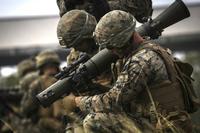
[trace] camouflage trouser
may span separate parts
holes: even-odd
[[[84,129],[85,133],[139,133],[142,131],[137,127],[139,127],[138,124],[131,119],[129,118],[125,115],[120,114],[104,113],[91,113],[87,115],[83,122]]]
[[[162,127],[160,128],[151,124],[149,120],[144,118],[140,118],[140,120],[138,120],[131,118],[124,114],[101,113],[100,113],[91,113],[86,116],[86,117],[83,122],[83,125],[85,133],[138,133],[142,132],[143,133],[185,133],[192,132],[191,123],[190,118],[189,120],[185,114],[173,115],[171,115],[165,118],[169,120],[169,123],[168,123],[161,121],[162,125]],[[175,126],[172,128],[170,128],[170,124]]]
[[[84,133],[83,126],[83,121],[82,123],[83,118],[82,118],[77,114],[73,112],[69,113],[68,116],[69,118],[67,119],[70,119],[67,124],[67,125],[65,129],[65,133]]]

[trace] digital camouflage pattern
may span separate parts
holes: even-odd
[[[59,22],[58,27],[57,34],[58,32],[58,38],[61,45],[61,46],[68,47],[66,48],[72,47],[71,51],[67,58],[67,64],[69,65],[80,57],[81,52],[82,51],[83,51],[87,53],[90,56],[97,52],[96,49],[93,49],[96,45],[95,42],[91,44],[91,40],[93,40],[93,32],[97,23],[95,17],[82,10],[72,10],[63,15]],[[77,129],[79,133],[81,128],[82,130],[82,117],[84,117],[84,115],[80,112],[75,112],[71,109],[71,105],[68,101],[69,98],[70,100],[70,96],[67,96],[63,98],[63,102],[65,110],[67,116],[74,120],[67,123],[66,132],[71,132],[69,131],[76,132]],[[76,51],[74,47],[79,47],[79,49],[78,49],[80,52]],[[82,94],[78,93],[75,95],[86,95],[86,94]],[[96,94],[93,92],[87,92],[87,94],[91,94],[91,93]],[[77,116],[76,120],[73,116]],[[96,89],[95,91],[100,91]],[[86,51],[83,49],[87,49]],[[91,49],[92,50],[88,50],[89,49]]]
[[[175,109],[175,111],[167,111],[158,101],[154,101],[158,112],[160,114],[159,117],[161,120],[162,126],[159,125],[157,119],[155,112],[154,112],[152,103],[148,95],[142,95],[146,93],[147,87],[150,88],[153,86],[158,85],[164,81],[169,81],[168,73],[164,62],[160,55],[154,51],[150,49],[140,49],[139,51],[131,53],[129,56],[123,59],[123,68],[115,84],[111,90],[105,93],[93,96],[88,96],[82,97],[81,102],[79,106],[81,110],[91,112],[87,118],[84,123],[84,127],[85,126],[93,121],[106,121],[108,117],[115,118],[107,122],[113,125],[118,115],[125,112],[126,116],[127,117],[137,123],[142,131],[147,129],[151,132],[155,132],[161,128],[165,131],[171,131],[184,132],[183,129],[190,125],[190,119],[187,113],[183,110],[176,110],[175,107],[170,107]],[[97,123],[93,125],[89,124],[93,130],[100,132],[105,129],[100,128],[102,127]],[[107,129],[111,128],[110,126],[106,127],[107,123],[103,125],[103,122],[102,125]],[[169,100],[172,92],[164,94],[169,96]],[[159,89],[156,93],[160,94]],[[120,125],[124,125],[121,122]],[[125,128],[121,130],[126,130]],[[123,128],[123,126],[120,127]]]
[[[123,110],[123,106],[126,106],[131,101],[135,101],[135,100],[140,92],[144,90],[145,84],[146,83],[153,83],[155,84],[160,82],[160,81],[168,79],[168,77],[166,69],[163,61],[162,60],[155,52],[147,50],[142,50],[137,53],[132,55],[129,57],[124,59],[123,68],[123,69],[118,78],[113,88],[108,92],[104,94],[98,95],[91,97],[84,97],[81,101],[80,107],[82,110],[86,110],[90,111],[99,112],[106,110],[111,111],[117,111],[115,110],[121,111]]]
[[[60,19],[58,23],[57,30],[57,36],[61,46],[66,47],[68,48],[73,47],[83,40],[83,39],[92,38],[93,34],[93,32],[97,23],[95,17],[83,10],[72,10],[64,14]]]
[[[99,47],[105,48],[103,47],[111,48],[115,47],[120,48],[126,45],[125,41],[126,42],[128,42],[131,37],[133,32],[135,31],[136,21],[133,15],[130,14],[126,12],[118,10],[115,10],[108,13],[102,17],[96,26],[95,30],[94,35],[96,42],[101,46]]]
[[[129,118],[124,114],[116,114],[118,115],[111,113],[91,113],[84,119],[83,123],[84,127],[84,132],[87,133],[141,133],[143,132],[139,129],[139,125],[135,122]]]

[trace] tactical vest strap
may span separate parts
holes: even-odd
[[[184,76],[184,72],[185,74],[184,70],[180,70],[180,66],[175,62],[177,62],[175,58],[173,58],[171,53],[169,49],[165,49],[156,44],[152,44],[149,42],[145,42],[140,48],[139,46],[139,50],[142,49],[150,49],[158,54],[163,60],[166,66],[167,71],[169,76],[169,80],[171,81],[171,84],[168,85],[168,87],[175,89],[172,91],[176,91],[173,93],[181,93],[177,90],[181,89],[184,102],[184,109],[188,111],[189,112],[194,112],[196,109],[194,104],[200,104],[200,102],[198,98],[196,98],[191,82],[190,82],[191,80],[190,75],[191,75],[192,71],[189,72],[190,74],[189,76],[187,75],[185,75],[188,78],[185,78]],[[163,91],[165,92],[167,88],[167,87],[166,85],[165,88]],[[160,97],[160,96],[155,93],[156,97]],[[181,104],[181,101],[177,102],[179,101],[176,102]],[[162,90],[162,88],[160,85],[160,89]],[[153,90],[151,90],[152,92],[153,94]],[[178,100],[178,98],[176,99]]]
[[[159,45],[153,44],[149,42],[144,42],[144,44],[138,49],[149,49],[157,53],[163,60],[166,66],[167,72],[169,76],[170,81],[174,82],[178,80],[176,80],[177,74],[174,64],[172,56],[171,58],[172,55],[170,50],[168,49],[161,48]]]
[[[149,87],[155,102],[156,101],[159,102],[161,105],[162,106],[169,111],[173,111],[175,107],[176,108],[183,109],[185,108],[185,101],[182,95],[182,89],[178,80],[177,79],[178,76],[176,71],[171,53],[169,50],[167,50],[159,46],[160,45],[153,44],[149,42],[145,42],[140,48],[141,49],[149,49],[157,53],[164,62],[168,75],[169,79],[168,81],[164,81],[155,86],[151,86]]]

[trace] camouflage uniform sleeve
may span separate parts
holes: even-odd
[[[156,76],[159,76],[159,73],[163,71],[167,72],[166,71],[165,65],[163,61],[155,52],[148,50],[144,49],[135,54],[128,58],[127,58],[126,62],[123,67],[123,69],[118,78],[113,88],[109,91],[105,93],[99,95],[82,97],[79,106],[81,110],[86,111],[102,112],[103,111],[123,111],[125,106],[126,107],[130,105],[130,102],[134,102],[138,94],[143,90],[144,90],[147,84],[151,84],[153,80],[154,80]]]
[[[35,97],[38,92],[38,87],[40,87],[39,84],[38,80],[34,81],[30,86],[30,88],[23,98],[21,104],[22,110],[22,114],[23,112],[26,116],[30,116],[32,113],[32,111],[34,111],[38,109],[38,106],[37,101]]]

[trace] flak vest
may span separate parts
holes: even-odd
[[[161,107],[161,110],[166,110],[164,111],[170,112],[178,110],[184,110],[190,113],[196,111],[196,109],[194,103],[197,103],[199,106],[199,100],[196,96],[192,87],[191,88],[192,85],[187,82],[186,84],[185,78],[184,78],[180,69],[176,62],[176,59],[172,57],[172,53],[169,49],[165,49],[159,46],[159,45],[148,43],[150,42],[145,42],[135,51],[138,51],[142,49],[149,49],[157,53],[161,58],[163,60],[167,70],[168,76],[168,80],[165,80],[160,83],[156,84],[153,86],[147,86],[150,91],[152,97],[154,102]],[[140,101],[142,105],[146,105],[151,104],[151,102],[149,94],[145,91],[141,94],[140,98],[141,97],[144,98]],[[193,72],[190,72],[190,76],[191,74]],[[189,75],[188,78],[190,78]]]

